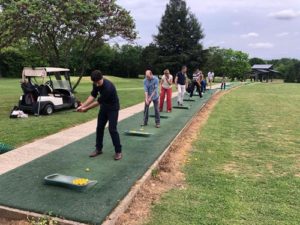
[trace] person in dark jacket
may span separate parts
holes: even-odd
[[[120,106],[119,104],[119,100],[116,89],[114,85],[110,80],[104,79],[102,73],[98,70],[94,70],[91,75],[91,79],[93,83],[93,88],[91,94],[83,104],[79,107],[77,109],[78,112],[86,112],[90,109],[94,108],[100,105],[100,110],[98,116],[97,126],[96,133],[96,147],[95,151],[90,154],[90,157],[95,157],[103,153],[102,149],[103,145],[104,129],[108,121],[109,123],[109,131],[115,150],[115,155],[114,159],[119,161],[122,157],[122,148],[119,135],[117,128],[118,118]],[[95,101],[98,95],[100,93],[100,97]]]

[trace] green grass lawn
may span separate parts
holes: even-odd
[[[300,220],[300,118],[300,86],[295,84],[259,84],[245,86],[223,97],[217,105],[204,128],[200,131],[198,140],[194,143],[190,159],[184,168],[187,180],[187,188],[183,190],[173,190],[164,195],[161,201],[154,206],[149,224],[229,224],[293,224],[298,225]]]
[[[99,109],[94,109],[89,112],[84,114],[80,113],[76,113],[71,110],[63,111],[58,112],[50,116],[45,116],[37,117],[31,116],[27,119],[9,119],[9,115],[11,110],[14,105],[18,105],[18,100],[22,92],[21,88],[19,83],[20,79],[0,79],[0,143],[8,144],[16,147],[25,143],[44,136],[55,133],[61,130],[90,120],[96,118]],[[128,79],[113,77],[111,76],[107,78],[113,81],[117,87],[122,109],[127,107],[143,101],[144,95],[142,79]],[[76,90],[76,97],[82,101],[83,101],[89,96],[92,86],[89,78],[87,77],[82,80],[80,85]]]

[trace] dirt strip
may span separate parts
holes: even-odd
[[[197,139],[199,131],[206,122],[213,109],[221,97],[232,90],[216,93],[198,113],[193,119],[189,126],[182,132],[158,166],[157,171],[156,170],[152,172],[152,177],[145,182],[138,193],[133,200],[126,211],[119,218],[116,223],[118,225],[137,225],[144,224],[149,219],[152,205],[160,200],[163,193],[175,188],[183,189],[186,187],[184,174],[182,172],[182,168],[185,163],[192,148],[192,143]]]

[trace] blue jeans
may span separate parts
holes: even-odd
[[[206,89],[206,82],[207,81],[203,80],[201,82],[201,92],[203,92],[204,93]]]
[[[155,122],[156,124],[160,124],[160,120],[159,105],[159,98],[155,100],[152,100],[154,105],[155,115]],[[148,123],[149,113],[149,109],[151,102],[148,106],[145,102],[144,113],[144,125],[147,125]]]

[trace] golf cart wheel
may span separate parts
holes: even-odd
[[[45,115],[50,115],[54,112],[54,108],[52,104],[47,104],[49,105],[46,105],[43,111]]]

